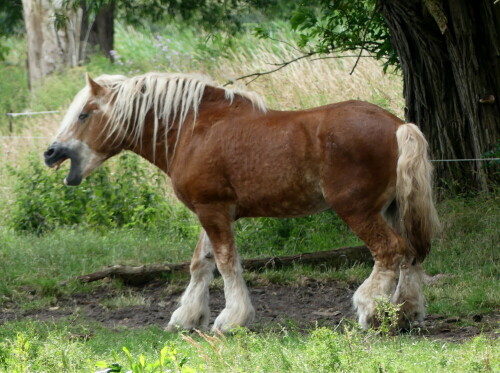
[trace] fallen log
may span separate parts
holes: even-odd
[[[357,263],[372,263],[372,257],[370,252],[366,246],[357,246],[353,247],[347,247],[324,251],[305,253],[293,255],[242,260],[242,265],[246,270],[253,271],[260,271],[266,269],[274,269],[292,266],[297,264],[319,266],[323,268],[338,268],[344,266],[351,266]],[[188,273],[190,264],[188,261],[180,264],[151,265],[135,266],[114,265],[100,271],[78,277],[77,279],[84,283],[96,281],[106,278],[120,278],[124,283],[132,285],[142,285],[162,276],[178,273]]]

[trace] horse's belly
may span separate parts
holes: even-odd
[[[237,213],[238,217],[294,217],[305,216],[329,209],[330,207],[325,200],[319,187],[312,190],[303,188],[290,188],[286,190],[279,188],[273,189],[271,185],[267,193],[262,193],[262,191],[244,196],[237,201]]]

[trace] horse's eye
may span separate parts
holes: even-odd
[[[81,113],[78,117],[79,120],[82,121],[87,118],[89,114],[87,113]]]

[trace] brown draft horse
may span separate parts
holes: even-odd
[[[373,271],[355,293],[353,299],[360,323],[365,328],[374,322],[377,299],[384,298],[401,306],[401,323],[423,320],[425,310],[421,288],[423,272],[421,263],[429,252],[432,235],[438,223],[431,192],[431,167],[427,154],[427,143],[417,126],[406,123],[381,108],[365,102],[349,101],[301,111],[269,111],[256,93],[221,88],[204,76],[177,74],[149,73],[131,78],[104,75],[94,81],[87,75],[87,83],[71,104],[55,140],[44,154],[48,167],[57,166],[69,158],[72,165],[64,183],[75,186],[104,161],[124,150],[133,151],[157,166],[170,176],[175,193],[182,202],[197,215],[203,228],[191,262],[190,282],[168,324],[168,329],[208,327],[209,318],[209,286],[216,265],[223,278],[226,306],[214,322],[213,329],[225,330],[250,323],[254,313],[234,242],[233,223],[241,217],[293,217],[311,214],[332,208],[369,247],[375,260]]]

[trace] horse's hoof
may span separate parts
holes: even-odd
[[[182,330],[182,327],[176,324],[168,324],[164,329],[164,331],[174,333],[180,332],[178,331]]]
[[[223,332],[227,332],[235,328],[242,326],[246,326],[252,322],[256,313],[251,305],[245,311],[241,312],[232,312],[228,309],[224,309],[221,313],[216,319],[212,328],[212,332],[216,332],[218,331]]]

